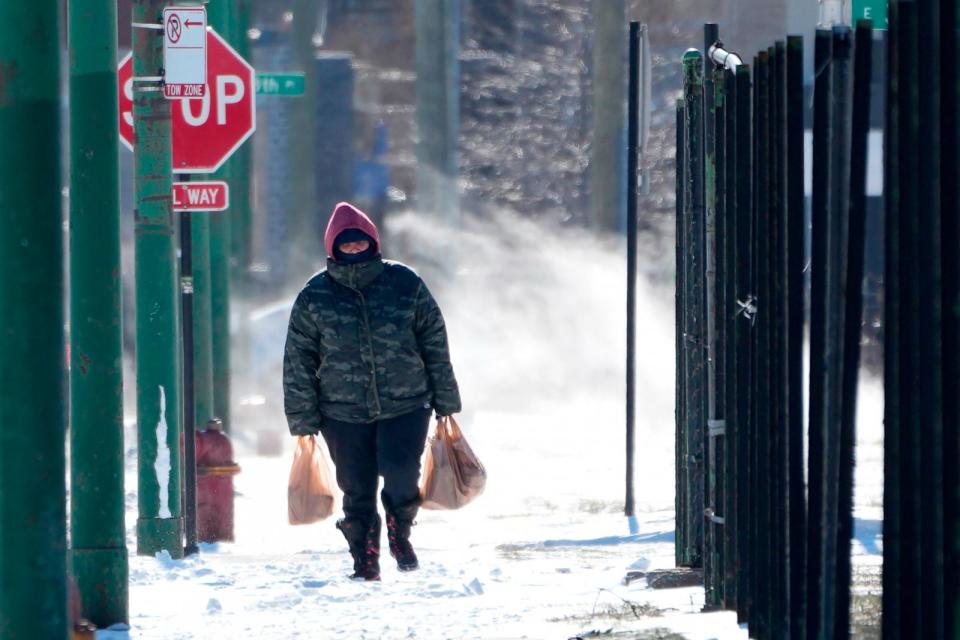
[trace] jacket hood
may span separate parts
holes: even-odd
[[[367,215],[356,207],[346,202],[342,202],[336,205],[328,223],[324,238],[327,257],[334,257],[334,241],[341,232],[350,229],[356,229],[362,231],[374,240],[376,253],[381,253],[381,244],[377,227]]]

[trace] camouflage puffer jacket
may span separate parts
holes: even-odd
[[[363,423],[394,417],[430,405],[442,416],[461,411],[461,400],[450,360],[446,330],[440,309],[420,277],[406,266],[378,258],[356,265],[343,265],[328,259],[328,268],[313,277],[301,291],[293,307],[286,340],[283,378],[285,411],[291,433],[316,432],[326,417],[341,421]]]

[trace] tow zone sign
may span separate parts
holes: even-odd
[[[229,192],[227,183],[220,181],[199,181],[195,182],[173,182],[173,210],[178,212],[209,211],[226,211],[229,207]]]
[[[207,91],[207,55],[206,12],[203,7],[168,7],[163,10],[164,96],[171,99],[190,97],[200,98],[205,96]]]

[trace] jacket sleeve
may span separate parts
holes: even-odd
[[[284,407],[289,429],[292,435],[305,435],[318,432],[321,424],[321,416],[319,410],[319,382],[316,375],[319,364],[318,343],[315,326],[309,315],[305,293],[301,292],[294,304],[291,314],[286,339],[283,366],[283,379]]]
[[[438,305],[426,286],[421,282],[416,299],[416,308],[415,329],[421,357],[425,365],[433,393],[433,407],[439,415],[449,415],[461,411],[461,401],[458,386],[450,360],[447,335],[444,320]]]

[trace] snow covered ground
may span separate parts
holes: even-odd
[[[252,312],[249,374],[237,382],[237,395],[258,394],[256,419],[238,410],[235,444],[243,471],[236,479],[236,543],[203,545],[199,555],[181,560],[136,556],[134,532],[137,518],[135,428],[128,418],[127,529],[130,552],[131,628],[97,632],[98,640],[201,638],[572,638],[594,632],[617,638],[747,638],[732,612],[702,614],[703,588],[652,590],[642,580],[623,586],[626,571],[673,567],[674,552],[673,317],[671,292],[641,283],[636,492],[640,531],[631,536],[623,513],[623,261],[620,247],[568,234],[548,235],[529,226],[514,226],[505,247],[476,229],[461,235],[459,272],[453,285],[428,280],[442,302],[450,329],[453,354],[467,409],[459,422],[490,474],[487,490],[477,501],[459,512],[421,512],[412,539],[421,559],[421,570],[401,575],[383,548],[383,582],[375,585],[348,581],[350,562],[344,541],[330,520],[296,528],[286,522],[286,486],[293,441],[285,436],[282,456],[256,456],[257,429],[285,433],[279,394],[279,362],[290,300]],[[862,392],[858,484],[857,565],[875,568],[879,563],[882,398],[875,383],[866,383]],[[510,244],[510,238],[536,238],[533,244]]]

